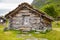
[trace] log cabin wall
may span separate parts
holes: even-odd
[[[10,19],[10,24],[12,29],[13,28],[13,29],[25,28],[26,27],[26,28],[39,29],[40,26],[40,16],[36,14],[35,14],[36,13],[31,11],[31,10],[21,10],[15,16]],[[25,21],[27,21],[27,23]],[[25,19],[24,18],[25,18]],[[24,23],[25,22],[25,23]]]
[[[48,29],[49,30],[53,29],[52,28],[51,21],[45,17],[41,16],[40,19],[41,17],[41,23],[40,23],[43,29],[44,29],[44,27]]]
[[[43,27],[49,28],[47,29],[51,28],[51,22],[45,18],[41,16],[37,15],[37,13],[33,12],[30,10],[20,10],[14,17],[10,18],[10,23],[9,21],[10,25],[10,28],[13,29],[28,28],[39,30],[41,29],[42,30],[45,28]],[[26,22],[27,20],[27,24]],[[25,18],[25,19],[24,20],[24,18]],[[25,22],[25,23],[24,24],[24,22]]]

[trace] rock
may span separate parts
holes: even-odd
[[[37,30],[34,28],[32,28],[32,30]]]
[[[29,39],[25,39],[28,40],[38,40],[38,38],[27,38]]]
[[[37,32],[41,32],[43,30],[36,30]]]
[[[29,34],[29,36],[32,36],[32,34]]]
[[[25,34],[21,34],[21,36],[27,36]]]
[[[42,32],[45,33],[47,29],[45,26],[44,29],[43,28]]]
[[[39,38],[39,40],[47,40],[49,39],[43,38]]]
[[[28,40],[32,40],[30,39],[25,39]]]

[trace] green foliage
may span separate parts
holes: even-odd
[[[51,7],[49,7],[54,9],[51,9],[48,11],[50,12],[46,14],[52,15],[52,14],[49,14],[51,13],[50,10],[53,11],[51,10],[55,11],[52,13],[55,13],[59,16],[60,16],[60,0],[34,0],[32,3],[33,7],[37,8],[39,10],[47,5],[49,6],[50,5],[55,4],[53,5],[54,7],[55,8]],[[53,15],[54,18],[55,16],[56,18],[56,15]],[[47,8],[47,10],[48,10],[48,9]],[[47,12],[47,11],[46,10],[46,12]],[[57,12],[58,13],[56,13],[56,12]]]
[[[55,10],[54,6],[53,5],[49,5],[45,6],[41,9],[49,15],[55,18],[59,15],[58,14]]]

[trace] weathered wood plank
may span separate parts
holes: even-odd
[[[50,27],[51,25],[49,23],[51,23],[48,20],[42,18],[42,17],[34,14],[34,13],[29,13],[29,10],[22,10],[17,13],[16,16],[15,16],[11,19],[12,21],[10,21],[10,24],[13,24],[11,25],[12,27],[20,29],[19,28],[25,28],[24,30],[27,28],[29,29],[29,28],[40,29],[40,28],[43,29],[44,27]],[[29,23],[25,25],[25,24],[23,24],[24,23],[24,21],[28,20],[27,23]],[[27,15],[29,15],[28,17]],[[26,18],[25,20],[24,18]],[[26,15],[26,17],[25,16]],[[25,28],[25,27],[27,27]],[[24,15],[24,16],[23,15]],[[48,24],[47,23],[48,23]],[[48,25],[49,24],[49,25]]]

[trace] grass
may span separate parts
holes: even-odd
[[[34,37],[39,39],[40,40],[39,38],[45,38],[49,40],[60,40],[60,31],[57,31],[53,30],[49,32],[44,34],[38,33],[39,34],[34,33],[22,34],[20,34],[20,31],[16,31],[15,29],[15,31],[13,30],[4,32],[3,29],[4,29],[4,25],[0,25],[0,40],[26,40],[27,38],[31,38],[30,39]],[[60,28],[60,26],[59,25],[55,26],[55,24],[57,23],[53,22],[53,28]],[[28,35],[31,34],[31,36]],[[60,23],[59,21],[58,23]],[[22,36],[23,35],[25,36]]]
[[[55,28],[60,28],[60,21],[56,21],[52,23],[52,27]]]

